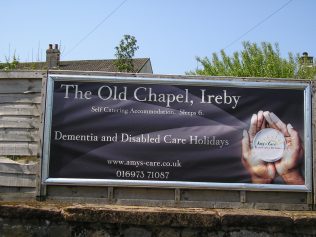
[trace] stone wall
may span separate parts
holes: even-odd
[[[302,212],[294,211],[281,212],[277,211],[217,209],[187,208],[162,208],[122,206],[94,205],[69,205],[61,203],[46,203],[30,202],[26,204],[18,203],[0,203],[0,231],[2,237],[56,236],[60,237],[67,236],[85,237],[92,236],[97,237],[101,236],[106,237],[214,237],[233,237],[246,236],[256,237],[275,236],[279,237],[292,236],[316,236],[316,213],[309,211]]]

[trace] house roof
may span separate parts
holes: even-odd
[[[60,61],[59,67],[53,69],[62,70],[68,70],[89,71],[99,71],[114,72],[118,72],[118,70],[114,64],[114,62],[117,60],[113,59],[108,59],[104,60],[86,60],[64,61]],[[45,62],[22,62],[17,65],[17,70],[47,70],[47,63]],[[144,67],[149,63],[150,69],[151,67],[150,58],[135,58],[134,60],[133,58],[134,69],[133,73],[134,71],[136,73],[141,72]]]

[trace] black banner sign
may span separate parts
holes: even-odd
[[[278,188],[307,190],[309,181],[307,167],[308,160],[306,150],[310,149],[305,137],[310,132],[306,123],[308,103],[306,94],[309,88],[306,84],[255,83],[243,84],[211,81],[159,80],[112,78],[70,78],[54,75],[49,78],[45,134],[48,141],[44,150],[47,155],[47,167],[46,182],[62,182],[66,180],[76,182],[91,180],[98,181],[125,182],[140,185],[144,183],[156,185],[179,186],[229,187],[235,188],[249,187]]]

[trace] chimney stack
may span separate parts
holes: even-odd
[[[52,44],[49,44],[49,48],[46,51],[46,61],[48,68],[49,69],[58,68],[60,64],[60,50],[58,48],[58,44],[55,44],[55,45],[54,49]]]
[[[305,66],[313,66],[313,62],[314,60],[312,56],[309,56],[307,52],[303,52],[302,56],[300,58],[300,63]]]

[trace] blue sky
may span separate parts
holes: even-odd
[[[40,59],[45,60],[45,51],[50,43],[61,43],[62,49],[61,60],[103,59],[114,58],[115,48],[124,34],[132,34],[138,41],[139,49],[136,53],[136,57],[150,57],[155,74],[183,74],[187,71],[193,70],[197,67],[196,56],[210,56],[212,52],[217,52],[224,48],[228,54],[241,49],[241,41],[258,42],[267,41],[272,43],[279,42],[282,57],[287,57],[288,52],[299,53],[306,51],[311,55],[316,56],[316,0],[310,0],[176,0],[128,0],[113,14],[109,17],[87,37],[79,42],[121,4],[124,0],[94,0],[86,1],[74,0],[36,1],[31,0],[25,1],[11,0],[1,2],[1,14],[0,61],[5,61],[5,57],[12,56],[14,51],[21,61],[33,61]],[[251,29],[242,39],[237,39]],[[277,10],[286,3],[285,7],[278,11]]]

